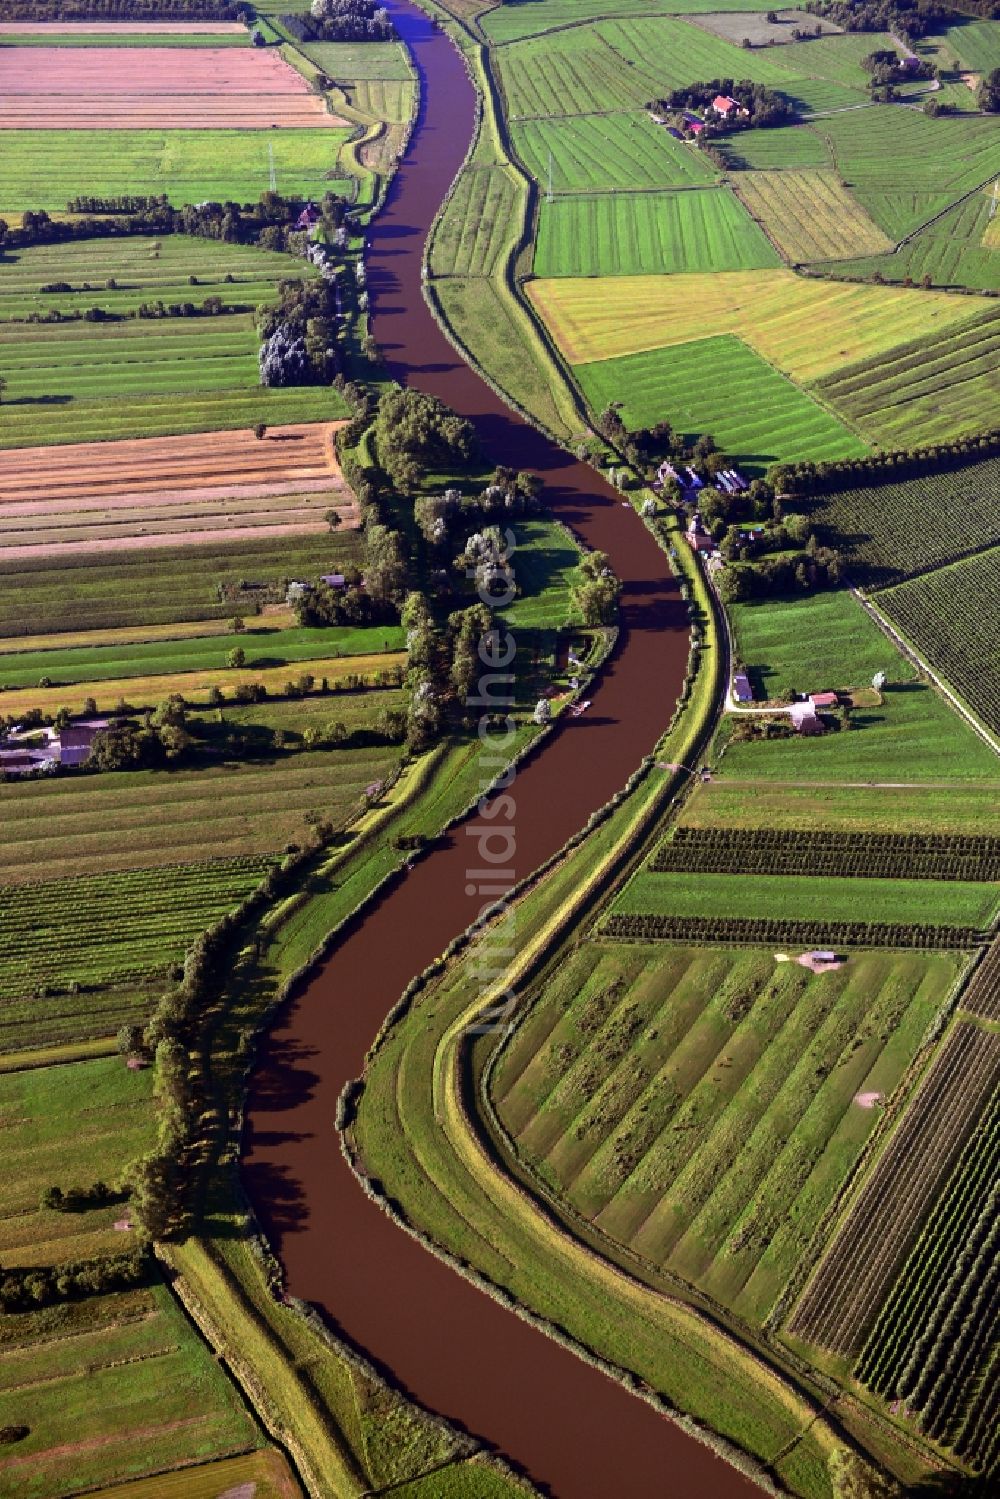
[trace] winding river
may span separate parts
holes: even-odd
[[[478,901],[465,895],[469,840],[459,828],[373,906],[280,1014],[261,1052],[249,1099],[244,1175],[255,1209],[282,1261],[291,1293],[316,1305],[329,1321],[419,1401],[497,1446],[558,1499],[623,1499],[627,1496],[748,1496],[758,1492],[746,1479],[618,1384],[494,1302],[405,1235],[363,1194],[341,1155],[332,1126],[343,1084],[363,1072],[366,1049],[405,985],[475,917]],[[490,460],[533,470],[544,480],[547,505],[591,546],[607,551],[623,585],[620,647],[594,687],[590,712],[555,731],[516,777],[517,877],[526,875],[562,844],[627,778],[667,725],[684,675],[688,648],[686,614],[659,548],[634,512],[598,477],[513,413],[458,356],[429,313],[421,292],[421,253],[433,218],[465,155],[474,126],[475,95],[460,53],[406,0],[389,6],[421,70],[423,101],[411,142],[371,236],[367,259],[375,336],[396,379],[438,396],[474,422]]]

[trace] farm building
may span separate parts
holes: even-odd
[[[742,703],[752,702],[754,697],[753,691],[746,671],[737,671],[734,677],[733,684],[733,693],[737,702]]]
[[[110,719],[86,719],[68,725],[60,731],[56,741],[59,764],[74,769],[85,763],[97,733],[110,727]]]
[[[296,230],[306,230],[311,229],[319,222],[320,214],[312,202],[308,202],[299,215],[294,226]]]
[[[806,701],[793,704],[789,711],[792,724],[797,732],[806,736],[820,734],[824,732],[822,724],[811,702]]]
[[[340,589],[346,586],[346,576],[338,572],[325,575],[321,575],[320,581],[330,587],[336,589]]]
[[[706,530],[700,514],[696,511],[687,525],[686,536],[689,543],[696,552],[715,551],[716,543]]]
[[[740,105],[738,101],[729,96],[723,95],[716,95],[712,102],[711,107],[721,118],[728,118],[733,115],[746,116],[750,113],[746,108]]]
[[[823,709],[836,708],[839,704],[839,698],[837,692],[827,691],[809,695],[809,702],[814,710]]]

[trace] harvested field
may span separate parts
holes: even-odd
[[[215,49],[109,48],[66,49],[33,48],[29,68],[17,48],[0,48],[0,129],[92,129],[316,127],[342,125],[347,122],[327,112],[322,97],[310,91],[304,79],[272,50],[232,48]]]
[[[326,511],[335,507],[346,530],[359,525],[357,506],[343,479],[332,445],[338,423],[318,423],[272,428],[264,440],[257,440],[249,429],[180,437],[0,451],[0,558],[55,557],[77,553],[199,544],[216,536],[224,540],[252,538],[259,529],[275,534],[313,534],[327,530]]]
[[[960,1021],[951,1029],[875,1167],[853,1199],[848,1212],[791,1318],[788,1329],[797,1337],[841,1355],[859,1352],[941,1188],[955,1164],[1000,1076],[1000,1035]]]
[[[811,381],[884,350],[968,319],[976,304],[942,293],[804,280],[784,269],[732,273],[538,280],[527,285],[532,300],[570,362],[578,364],[733,332],[796,380]]]
[[[785,170],[772,172],[742,172],[735,177],[734,184],[742,201],[788,260],[795,263],[877,254],[890,250],[893,244],[853,199],[833,172],[821,169]]]
[[[716,12],[691,16],[692,23],[739,47],[745,37],[755,47],[785,45],[793,43],[792,31],[804,23],[801,11],[792,9],[774,11],[775,22],[768,21],[769,12]],[[819,27],[824,35],[840,34],[840,28],[827,19],[810,14],[807,24],[813,29]]]

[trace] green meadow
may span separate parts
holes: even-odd
[[[616,189],[684,187],[710,182],[719,174],[709,161],[693,147],[678,141],[642,113],[522,120],[512,124],[511,133],[516,151],[538,183],[547,185],[551,152],[553,191],[558,194]]]

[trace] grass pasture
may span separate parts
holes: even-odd
[[[840,491],[825,496],[815,514],[818,523],[846,539],[851,570],[859,581],[870,587],[886,585],[956,560],[1000,542],[1000,526],[995,501],[1000,462],[993,457],[938,475]],[[962,514],[962,528],[927,525],[928,507],[943,515]]]
[[[340,147],[350,131],[330,127],[279,131],[247,129],[237,130],[12,130],[3,132],[3,159],[0,168],[0,211],[34,209],[60,210],[85,187],[94,196],[167,193],[175,206],[204,201],[255,201],[269,185],[268,146],[273,146],[278,191],[290,196],[319,197],[326,191],[348,191],[349,180],[331,178]]]
[[[779,88],[788,83],[788,75],[770,50],[746,51],[677,16],[646,16],[604,20],[594,29],[625,63],[627,72],[636,72],[653,81],[653,91],[644,95],[640,102],[705,79],[728,77],[751,80]]]
[[[623,400],[622,418],[632,427],[648,426],[666,418],[676,429],[692,436],[710,432],[722,449],[749,469],[763,469],[774,462],[854,456],[865,452],[864,444],[837,419],[733,335],[724,335],[617,358],[578,365],[574,371],[591,407],[600,412],[613,399]]]
[[[247,427],[261,419],[272,426],[288,422],[329,420],[347,414],[342,398],[328,387],[307,386],[264,389],[259,386],[259,340],[251,312],[212,318],[169,318],[100,324],[81,322],[59,325],[0,324],[0,357],[9,385],[0,419],[0,447],[20,447],[53,442],[76,442]]]
[[[692,147],[673,139],[664,128],[653,123],[645,113],[521,120],[510,128],[514,147],[530,174],[540,183],[547,184],[551,151],[553,190],[557,194],[643,188],[689,187],[713,181],[719,175],[709,161]]]
[[[913,283],[922,283],[927,276],[933,286],[995,291],[1000,289],[1000,218],[989,219],[993,189],[991,183],[981,192],[976,192],[918,232],[894,254],[859,259],[837,269],[852,277],[869,277],[877,273],[889,282],[899,282],[908,276]]]
[[[532,39],[499,49],[495,54],[506,104],[506,117],[512,123],[527,119],[593,114],[605,115],[617,110],[635,109],[650,99],[655,75],[648,66],[629,70],[598,28],[581,27],[555,32],[542,48]]]
[[[95,1487],[185,1468],[183,1484],[161,1489],[149,1485],[139,1489],[144,1499],[219,1493],[202,1487],[201,1470],[186,1465],[248,1452],[263,1441],[222,1370],[163,1285],[149,1289],[95,1297],[47,1311],[10,1315],[3,1354],[9,1387],[0,1392],[0,1423],[30,1423],[31,1434],[0,1457],[0,1488],[24,1499],[61,1499]],[[281,1499],[297,1491],[284,1489]]]
[[[1000,24],[995,20],[963,20],[948,28],[945,34],[948,42],[965,68],[970,71],[982,75],[1000,66]]]
[[[802,25],[803,19],[801,12],[794,9],[775,10],[775,23],[768,21],[768,12],[722,11],[693,15],[693,23],[738,46],[745,37],[755,47],[792,45],[791,30]],[[810,15],[806,24],[813,28],[819,26],[825,36],[841,34],[839,28],[827,19]]]
[[[824,400],[872,440],[890,449],[916,446],[980,431],[994,424],[1000,388],[997,372],[1000,352],[1000,314],[991,308],[964,322],[901,345],[828,376],[817,387]]]
[[[891,647],[878,627],[845,590],[786,600],[768,600],[731,607],[737,653],[746,664],[763,697],[867,686],[878,669],[888,672],[881,707],[852,710],[853,729],[832,730],[821,736],[730,743],[718,768],[720,776],[740,781],[941,783],[956,780],[994,780],[998,774],[998,759]]]
[[[121,1252],[129,1242],[112,1224],[123,1213],[121,1203],[78,1212],[60,1212],[40,1207],[40,1196],[48,1186],[87,1187],[100,1180],[113,1186],[133,1159],[152,1147],[155,1137],[151,1071],[129,1072],[120,1056],[0,1074],[0,1112],[10,1169],[0,1190],[0,1249],[5,1267],[52,1264],[96,1254]]]
[[[469,166],[461,175],[433,234],[429,258],[430,271],[435,276],[490,277],[499,273],[511,248],[512,235],[520,219],[522,189],[504,165],[477,168]]]
[[[297,43],[297,48],[338,84],[356,82],[361,80],[410,81],[413,75],[404,48],[399,42],[373,42]]]
[[[569,361],[576,365],[728,333],[735,334],[796,381],[809,382],[915,338],[928,338],[940,330],[967,321],[973,308],[967,300],[939,293],[801,279],[785,269],[708,275],[647,276],[594,279],[553,278],[529,283],[528,293]]]
[[[719,778],[698,786],[684,805],[680,824],[699,829],[742,829],[750,832],[757,828],[804,832],[820,825],[825,830],[858,833],[938,833],[979,834],[994,815],[995,800],[1000,791],[1000,778],[978,782],[956,780],[921,786],[866,786],[862,783],[759,781]]]
[[[723,153],[730,170],[765,171],[777,169],[827,168],[834,165],[821,126],[798,124],[742,132],[718,139],[715,143]]]
[[[227,1492],[239,1492],[241,1487],[253,1485],[253,1499],[298,1499],[302,1491],[283,1455],[276,1448],[267,1448],[235,1457],[225,1458],[119,1485],[112,1491],[100,1491],[100,1499],[218,1499]]]
[[[504,1124],[535,1169],[601,1230],[656,1265],[678,1273],[753,1320],[762,1320],[793,1270],[816,1225],[872,1128],[876,1116],[851,1101],[864,1088],[892,1092],[958,969],[952,957],[859,952],[839,972],[817,976],[793,964],[776,965],[770,952],[616,944],[593,939],[583,944],[526,1012],[492,1077],[492,1094]]]
[[[231,31],[225,31],[225,22],[215,23],[219,29],[197,34],[185,30],[169,32],[166,23],[160,23],[161,29],[138,32],[128,31],[127,26],[119,25],[113,30],[87,27],[84,22],[77,31],[70,31],[71,23],[58,24],[21,22],[4,24],[0,29],[0,46],[9,47],[110,48],[206,48],[213,49],[250,46],[250,33],[243,25],[234,24]]]
[[[13,638],[81,629],[130,628],[206,619],[230,619],[234,614],[253,615],[262,588],[265,597],[284,597],[284,581],[294,577],[310,578],[361,560],[357,533],[336,534],[296,536],[265,535],[242,542],[223,541],[162,551],[128,550],[105,554],[74,553],[62,558],[0,559],[0,636]]]
[[[621,193],[594,197],[564,196],[542,204],[533,271],[538,277],[733,271],[777,266],[779,257],[728,188],[662,193]]]
[[[879,254],[893,248],[888,238],[850,196],[834,173],[826,170],[787,170],[771,172],[741,172],[734,181],[740,199],[789,262],[796,263]]]
[[[904,636],[908,638],[992,731],[1000,735],[1000,662],[996,648],[997,602],[1000,598],[1000,548],[992,547],[951,565],[925,573],[879,594],[878,604]]]

